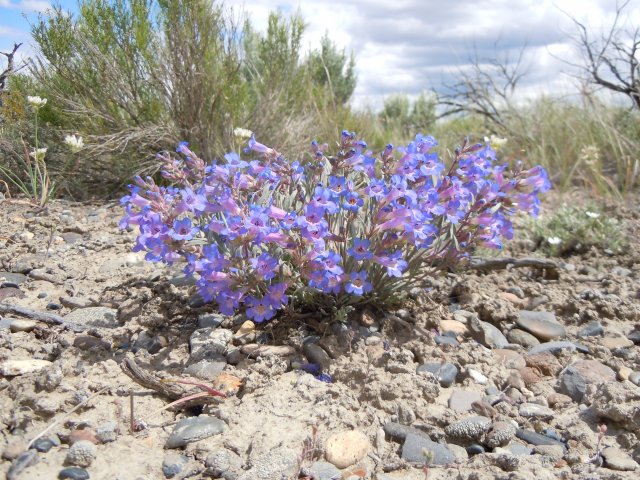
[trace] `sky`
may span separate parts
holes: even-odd
[[[576,91],[576,81],[568,74],[573,73],[567,62],[581,62],[571,37],[577,30],[566,12],[582,22],[596,38],[612,24],[616,8],[616,0],[345,0],[338,1],[320,0],[291,1],[279,0],[226,0],[225,4],[245,13],[259,30],[266,28],[269,11],[279,10],[286,14],[299,11],[307,25],[304,41],[306,51],[316,47],[326,31],[338,46],[354,53],[356,58],[358,84],[352,101],[354,105],[378,109],[389,95],[398,92],[414,97],[423,91],[443,90],[443,86],[454,82],[459,71],[469,69],[470,58],[478,58],[482,63],[493,58],[514,62],[525,44],[523,66],[527,73],[519,89],[520,98],[529,98],[547,93],[570,95]],[[45,0],[0,0],[0,51],[7,51],[15,41],[29,42],[29,19],[33,20],[39,11],[45,11],[51,4]],[[640,0],[630,0],[621,19],[624,24],[633,28],[640,26]],[[60,6],[73,12],[77,9],[75,0],[62,0]],[[22,53],[28,55],[32,46],[22,49]]]

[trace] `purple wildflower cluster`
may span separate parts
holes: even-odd
[[[407,146],[396,149],[390,144],[377,156],[353,133],[343,131],[336,153],[329,155],[327,144],[312,143],[311,155],[303,161],[289,162],[277,151],[250,139],[244,158],[235,152],[225,155],[223,162],[204,163],[182,142],[178,147],[179,159],[164,153],[158,156],[163,163],[162,176],[174,185],[167,187],[156,185],[153,179],[136,177],[129,194],[121,199],[127,210],[120,227],[139,226],[139,234],[133,251],[145,251],[148,261],[185,262],[185,273],[196,277],[198,291],[206,302],[215,301],[221,313],[231,315],[243,307],[248,318],[260,323],[273,318],[277,311],[287,305],[290,295],[302,288],[335,296],[338,301],[349,303],[363,296],[382,302],[439,270],[462,265],[476,247],[501,248],[503,240],[513,238],[513,226],[509,218],[520,210],[537,216],[539,208],[538,194],[551,188],[546,172],[539,166],[525,171],[520,165],[511,171],[496,162],[496,156],[489,144],[462,145],[448,169],[434,151],[436,139],[418,134]]]

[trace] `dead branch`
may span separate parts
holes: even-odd
[[[51,325],[61,325],[75,331],[81,331],[86,329],[85,327],[79,324],[65,320],[64,318],[54,314],[37,311],[15,305],[0,303],[0,313],[5,313],[17,315]]]
[[[14,57],[16,52],[23,43],[14,43],[13,51],[9,52],[0,52],[0,54],[7,57],[7,67],[0,74],[0,93],[4,92],[6,88],[6,84],[8,79],[11,74],[15,73],[25,66],[24,65],[17,68],[15,68],[14,61]],[[1,104],[1,98],[0,100],[0,106]]]
[[[135,382],[144,387],[154,391],[172,400],[177,400],[202,391],[196,388],[187,388],[180,384],[163,382],[163,379],[153,374],[139,366],[131,356],[124,358],[120,365],[123,372]],[[185,402],[180,405],[180,408],[190,408],[219,402],[213,396],[202,396]]]
[[[548,259],[530,257],[528,258],[522,258],[518,259],[514,258],[493,258],[487,259],[473,258],[469,266],[470,269],[484,271],[497,270],[511,268],[522,268],[527,267],[541,269],[558,270],[559,266],[555,261]]]
[[[626,28],[621,25],[624,10],[631,1],[627,0],[617,5],[614,19],[610,27],[596,40],[590,35],[587,27],[568,12],[562,11],[576,25],[577,33],[571,38],[584,57],[582,64],[565,62],[569,65],[578,69],[589,83],[613,92],[620,93],[630,98],[635,108],[640,109],[640,28]]]

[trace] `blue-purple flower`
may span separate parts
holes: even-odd
[[[367,280],[367,275],[366,271],[361,271],[359,272],[354,272],[350,273],[348,281],[345,284],[344,288],[346,292],[351,293],[355,295],[361,296],[371,291],[373,286]]]

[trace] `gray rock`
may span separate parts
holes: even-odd
[[[251,468],[238,477],[238,480],[280,480],[284,478],[291,478],[298,473],[298,453],[287,447],[280,447],[275,450],[268,452],[254,460]]]
[[[604,328],[600,322],[596,321],[591,321],[583,326],[578,332],[577,335],[580,338],[595,336],[601,336],[604,332]]]
[[[220,355],[215,359],[206,359],[190,365],[185,369],[185,373],[203,380],[214,380],[226,366],[227,362],[224,356]]]
[[[634,330],[627,335],[627,338],[633,342],[634,344],[639,345],[640,343],[640,330]]]
[[[204,359],[211,359],[218,360],[219,356],[224,354],[233,336],[233,331],[214,327],[199,329],[194,331],[190,338],[190,355],[189,364],[196,363]]]
[[[628,378],[632,383],[638,386],[640,386],[640,371],[635,371],[631,373]]]
[[[214,327],[219,327],[225,319],[223,315],[216,313],[207,313],[199,315],[198,320],[198,329]]]
[[[0,278],[4,278],[3,282],[4,281],[20,285],[26,282],[27,276],[21,273],[17,273],[11,272],[0,271]]]
[[[518,326],[534,335],[539,339],[548,341],[557,338],[563,338],[566,334],[566,329],[556,319],[555,314],[551,312],[544,312],[524,310],[520,310],[516,322]]]
[[[385,434],[394,439],[399,440],[405,440],[407,436],[411,434],[416,435],[422,435],[428,438],[428,434],[414,427],[403,425],[399,423],[393,422],[388,422],[383,427]]]
[[[474,339],[485,346],[491,348],[503,348],[507,346],[509,342],[499,329],[490,323],[479,320],[476,315],[469,320],[469,329]]]
[[[528,354],[532,355],[545,352],[549,352],[555,354],[559,353],[561,351],[566,349],[571,351],[576,350],[577,346],[573,343],[568,341],[554,341],[542,343],[529,349]]]
[[[446,335],[439,335],[434,338],[437,345],[447,345],[451,347],[456,347],[460,344],[459,343],[456,339],[456,338]]]
[[[531,430],[517,429],[516,433],[516,437],[530,444],[535,446],[542,445],[561,445],[566,448],[564,444],[559,441]]]
[[[440,363],[434,362],[432,363],[426,363],[417,367],[416,372],[420,374],[430,373],[436,378],[442,387],[448,387],[454,384],[458,373],[458,368],[454,365],[450,363]]]
[[[215,478],[234,479],[238,477],[242,469],[243,460],[234,452],[224,448],[221,448],[212,452],[206,457],[205,464],[207,468],[207,474],[211,474]]]
[[[466,412],[471,410],[471,406],[473,402],[480,401],[482,398],[482,394],[478,392],[469,390],[455,389],[449,398],[448,403],[449,408],[455,411],[460,412]]]
[[[550,418],[554,416],[554,411],[548,407],[532,403],[522,403],[519,408],[519,415],[526,418]]]
[[[159,336],[146,331],[141,331],[133,345],[132,350],[134,354],[141,350],[145,350],[152,354],[156,354],[167,344],[166,340]]]
[[[468,417],[448,425],[445,429],[446,435],[459,439],[473,441],[478,440],[490,429],[492,421],[487,417],[475,415],[477,416]]]
[[[587,385],[594,383],[611,382],[616,381],[616,374],[611,368],[594,360],[580,360],[568,366],[560,373],[559,380],[559,386],[560,392],[569,396],[576,402],[580,402],[583,398]]]
[[[508,445],[505,448],[512,454],[516,456],[527,456],[532,454],[533,451],[534,450],[518,442],[513,442]]]
[[[468,455],[475,455],[485,453],[485,448],[481,445],[477,443],[473,443],[467,447],[466,448]]]
[[[70,448],[66,455],[65,462],[68,465],[73,465],[83,467],[87,467],[91,465],[96,456],[97,452],[96,446],[91,442],[87,440],[81,440],[74,443]]]
[[[451,464],[456,462],[456,456],[452,450],[450,450],[446,444],[442,444],[431,441],[427,436],[411,434],[407,436],[403,445],[401,456],[404,460],[414,463],[423,464],[427,463],[431,465],[444,465]]]
[[[30,448],[42,453],[46,453],[57,444],[49,438],[41,438],[43,437],[37,439],[31,444]]]
[[[625,452],[615,447],[608,447],[603,450],[602,453],[606,466],[611,469],[621,471],[633,471],[639,468],[640,465],[635,461]]]
[[[189,461],[188,456],[172,453],[167,455],[163,461],[162,468],[163,473],[166,478],[172,478],[180,474],[180,473],[184,467]]]
[[[507,332],[506,337],[509,342],[516,344],[521,345],[526,348],[530,348],[539,345],[540,341],[536,337],[529,333],[523,330],[516,328],[514,328]]]
[[[101,443],[109,443],[115,441],[117,438],[117,430],[118,426],[115,421],[110,421],[104,423],[97,428],[96,429],[96,436],[97,440]]]
[[[323,371],[327,371],[331,363],[331,360],[327,352],[319,345],[315,343],[308,342],[303,344],[303,352],[306,357],[309,361],[311,363],[320,365]]]
[[[12,463],[7,473],[7,480],[13,480],[17,479],[24,470],[29,467],[36,464],[38,461],[38,454],[36,450],[30,449],[18,456]]]
[[[322,461],[316,461],[306,468],[303,468],[303,474],[309,477],[313,480],[338,480],[342,478],[341,471],[332,464],[328,462]]]
[[[58,480],[88,480],[90,477],[89,473],[83,468],[77,467],[68,467],[61,470],[58,474]]]
[[[95,306],[95,302],[90,299],[79,297],[60,297],[59,299],[61,304],[65,307],[71,309],[83,308],[87,308]]]
[[[64,317],[65,321],[77,324],[85,327],[116,328],[120,326],[120,325],[117,319],[117,310],[115,309],[104,307],[91,307],[78,309],[71,312]]]
[[[179,421],[175,426],[165,445],[166,449],[183,447],[190,443],[195,442],[214,435],[221,434],[225,428],[225,422],[215,417],[203,415],[197,417],[185,418]]]

